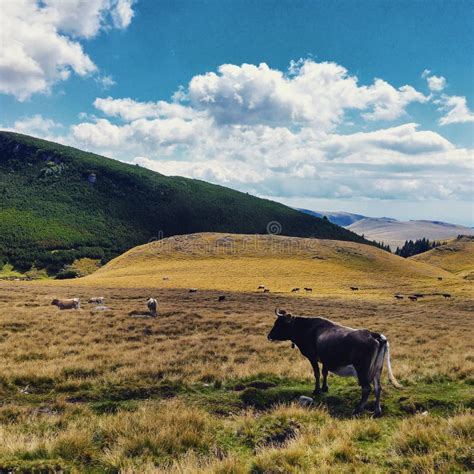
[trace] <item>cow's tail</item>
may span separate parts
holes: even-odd
[[[374,334],[377,343],[377,347],[374,352],[372,358],[369,370],[369,380],[372,381],[374,380],[376,376],[380,374],[383,367],[384,359],[386,348],[386,340],[383,336]]]
[[[393,374],[391,364],[389,347],[389,343],[386,337],[382,335],[381,336],[385,341],[386,352],[385,350],[386,358],[387,370],[390,383],[396,388],[398,389],[402,389],[403,387],[402,386],[397,380]]]
[[[382,334],[377,335],[376,339],[378,343],[378,347],[374,354],[371,364],[369,374],[370,380],[374,380],[374,379],[378,374],[379,378],[383,368],[384,361],[386,358],[387,366],[387,370],[390,383],[395,387],[399,389],[403,388],[399,383],[393,374],[391,365],[389,347],[389,343],[386,337]]]

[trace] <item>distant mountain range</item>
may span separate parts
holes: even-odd
[[[300,208],[298,210],[304,213],[320,218],[326,217],[331,222],[340,226],[345,227],[350,225],[358,221],[366,218],[366,216],[344,212],[334,212],[314,211]]]
[[[474,235],[474,228],[437,221],[421,220],[400,221],[392,218],[383,217],[379,218],[366,217],[366,216],[344,212],[335,212],[313,211],[302,209],[298,209],[303,212],[318,217],[322,217],[326,216],[330,222],[344,227],[360,235],[364,235],[368,239],[383,243],[390,246],[393,252],[398,247],[402,246],[406,240],[415,240],[423,238],[440,241],[448,240],[456,237],[461,234],[464,235]]]

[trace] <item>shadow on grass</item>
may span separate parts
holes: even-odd
[[[259,411],[266,411],[279,404],[286,404],[297,401],[301,395],[313,397],[315,407],[325,408],[334,418],[349,418],[360,397],[360,389],[354,379],[331,378],[329,392],[315,397],[312,393],[313,385],[310,379],[296,379],[281,377],[270,374],[259,374],[249,377],[227,381],[215,380],[211,383],[186,384],[164,378],[159,380],[144,378],[125,381],[110,382],[105,385],[94,380],[94,373],[62,373],[61,382],[45,377],[22,377],[0,383],[0,392],[4,391],[7,398],[29,405],[37,405],[43,403],[53,403],[58,397],[66,395],[66,403],[89,403],[96,414],[116,413],[121,410],[134,410],[136,401],[151,399],[163,399],[175,397],[181,397],[200,406],[210,413],[220,416],[228,416],[249,407]],[[437,381],[421,381],[407,385],[403,391],[386,385],[382,395],[382,409],[385,416],[403,417],[426,411],[433,414],[445,415],[450,414],[461,408],[474,408],[474,398],[470,381],[452,381],[441,379]],[[367,407],[367,414],[374,411],[374,396],[372,392]]]
[[[301,395],[312,397],[314,401],[314,406],[326,408],[330,415],[336,418],[349,418],[360,398],[360,388],[354,380],[350,381],[345,379],[333,380],[328,392],[317,396],[312,395],[312,384],[284,379],[277,380],[273,377],[261,376],[263,377],[242,380],[233,384],[234,389],[240,389],[239,398],[244,407],[251,407],[257,410],[267,410],[279,404],[297,401]],[[400,417],[426,411],[435,414],[444,415],[451,414],[461,408],[474,408],[474,398],[471,385],[462,381],[454,382],[444,382],[436,384],[422,382],[408,386],[402,390],[398,390],[390,386],[386,387],[382,396],[382,407],[384,415]],[[366,408],[367,413],[375,411],[373,391]]]

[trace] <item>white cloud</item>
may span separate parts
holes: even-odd
[[[71,136],[79,145],[96,150],[103,149],[115,151],[120,149],[124,152],[138,150],[148,153],[160,153],[166,155],[172,154],[177,146],[194,144],[206,127],[205,121],[186,121],[179,118],[170,118],[168,119],[139,119],[123,125],[116,125],[105,119],[98,119],[94,122],[82,123],[71,127]]]
[[[40,137],[46,140],[63,143],[67,143],[69,139],[68,136],[64,136],[65,127],[61,124],[51,119],[43,117],[41,114],[35,114],[31,116],[26,116],[16,120],[11,127],[0,124],[0,129],[7,131],[10,131]]]
[[[440,125],[444,125],[462,123],[470,123],[474,122],[474,113],[468,109],[466,98],[459,96],[451,96],[443,95],[439,101],[441,111],[448,111],[439,121]]]
[[[95,79],[98,84],[102,87],[102,89],[106,90],[115,85],[116,83],[112,76],[108,75],[102,75],[100,76],[99,76]]]
[[[213,72],[196,76],[191,80],[186,97],[194,108],[207,111],[219,124],[267,124],[272,125],[309,124],[320,129],[331,130],[343,120],[345,112],[349,110],[367,111],[362,116],[368,120],[392,120],[402,116],[407,105],[413,102],[425,102],[427,98],[410,86],[405,85],[397,89],[379,78],[371,86],[359,86],[357,78],[349,75],[345,68],[335,63],[319,63],[309,60],[292,63],[287,73],[272,69],[263,63],[258,66],[247,64],[239,66],[228,64],[220,66],[217,74]]]
[[[165,101],[151,102],[139,102],[130,98],[118,99],[113,99],[111,96],[106,98],[97,98],[94,102],[94,107],[111,117],[119,117],[124,120],[129,121],[135,120],[141,118],[160,118],[158,117],[175,118],[190,119],[199,115],[197,112],[190,108],[177,103],[170,103]]]
[[[116,27],[122,29],[127,28],[130,24],[134,15],[132,7],[136,0],[118,0],[114,9],[112,9],[112,15],[114,23]]]
[[[445,125],[463,123],[470,123],[474,122],[474,114],[468,107],[466,98],[462,96],[451,96],[444,94],[433,94],[430,97],[435,104],[439,105],[439,111],[446,112],[444,116],[439,119],[438,123],[441,125]],[[422,72],[422,77],[427,81],[430,91],[435,93],[444,91],[446,85],[446,79],[442,76],[438,76],[432,75],[430,70],[426,69]]]
[[[397,88],[378,78],[371,86],[362,86],[343,68],[333,63],[316,64],[310,60],[291,64],[287,73],[274,70],[265,65],[222,66],[217,74],[211,73],[193,78],[187,88],[181,88],[171,101],[142,102],[129,98],[98,97],[93,103],[101,118],[83,115],[80,123],[71,127],[63,141],[71,145],[141,165],[168,175],[182,175],[227,185],[241,190],[268,197],[282,196],[348,199],[439,199],[465,197],[472,191],[472,150],[459,149],[441,135],[410,122],[395,126],[378,126],[375,130],[341,134],[336,125],[344,123],[346,111],[352,111],[350,120],[360,124],[361,120],[353,116],[360,112],[366,120],[386,120],[402,116],[410,102],[423,102],[428,99],[408,85]]]
[[[44,118],[41,114],[35,114],[35,115],[18,120],[14,123],[13,130],[14,130],[20,133],[31,134],[40,134],[44,136],[44,134],[49,134],[52,130],[57,128],[61,128],[60,124],[53,121],[53,120]]]
[[[443,90],[446,86],[446,79],[442,76],[438,76],[431,74],[431,70],[427,69],[425,69],[422,74],[421,77],[425,79],[427,81],[429,89],[433,92],[439,92]]]
[[[401,87],[397,89],[381,79],[377,79],[373,86],[366,88],[364,92],[366,97],[366,105],[373,108],[372,112],[361,114],[365,119],[374,121],[379,120],[393,120],[403,116],[406,108],[409,104],[414,102],[423,103],[429,99],[412,87],[407,85]]]
[[[2,30],[0,41],[0,93],[14,95],[19,101],[24,101],[36,93],[48,93],[54,83],[68,79],[71,73],[84,77],[97,71],[97,67],[84,51],[80,42],[80,38],[91,38],[97,35],[100,31],[111,27],[124,28],[129,24],[133,15],[131,8],[132,2],[125,0],[15,0],[2,3],[0,10],[0,23]]]
[[[446,79],[442,76],[436,76],[435,75],[427,77],[427,81],[429,89],[434,92],[439,92],[443,90],[446,86]]]
[[[438,198],[447,193],[461,192],[466,195],[472,170],[472,152],[459,149],[436,132],[419,130],[419,126],[412,123],[371,132],[361,132],[345,135],[315,131],[311,126],[295,130],[284,127],[271,127],[267,125],[219,125],[211,120],[203,118],[189,120],[163,119],[138,119],[118,126],[105,119],[77,125],[72,129],[74,143],[80,147],[128,160],[135,155],[133,162],[167,175],[181,175],[227,185],[246,191],[267,196],[289,196],[377,198],[389,199],[404,198]]]
[[[356,152],[367,152],[375,150],[392,151],[411,157],[415,155],[453,150],[454,146],[447,140],[437,133],[430,131],[417,131],[418,125],[413,123],[409,123],[403,125],[386,129],[382,129],[372,132],[361,132],[348,135],[334,135],[330,137],[325,148],[334,157],[353,154]],[[385,158],[381,157],[378,159],[382,160]]]
[[[194,178],[217,183],[229,184],[236,182],[236,176],[235,169],[227,163],[217,160],[210,160],[203,162],[192,163],[188,162],[173,160],[162,161],[158,162],[154,160],[144,157],[135,157],[131,162],[169,176],[189,176]],[[247,164],[244,163],[239,165],[238,181],[245,183],[257,183],[262,181],[262,173]]]

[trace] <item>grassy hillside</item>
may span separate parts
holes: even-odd
[[[53,273],[65,264],[82,257],[107,260],[134,246],[145,243],[154,238],[203,231],[246,233],[265,233],[269,222],[276,221],[282,234],[364,242],[362,238],[351,232],[320,219],[306,215],[280,204],[200,181],[176,177],[167,177],[140,167],[126,164],[72,148],[14,133],[0,131],[0,263],[8,261],[21,270],[27,270],[33,264],[39,267],[46,267]]]
[[[460,236],[460,237],[445,244],[429,251],[410,258],[410,260],[418,262],[427,263],[438,267],[468,279],[474,279],[474,236]]]
[[[443,276],[445,286],[456,277],[451,274],[433,266],[402,258],[372,246],[350,242],[289,237],[221,234],[207,233],[173,237],[134,248],[110,262],[94,274],[77,282],[84,285],[120,287],[196,288],[247,292],[256,290],[261,283],[273,292],[286,293],[299,286],[302,294],[304,287],[312,287],[314,294],[351,295],[350,285],[360,287],[359,296],[366,296],[383,292],[392,295],[394,291],[414,291],[438,285],[438,276]]]

